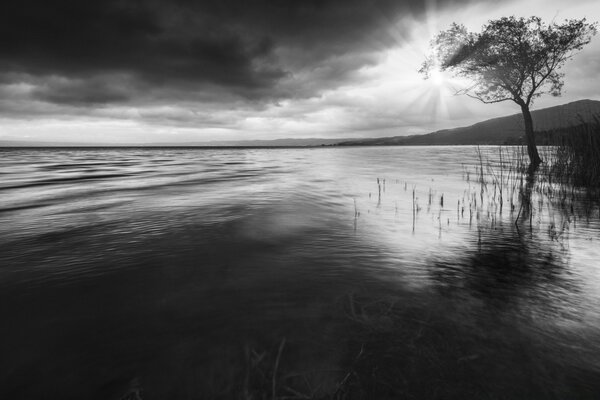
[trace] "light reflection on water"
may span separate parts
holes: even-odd
[[[513,212],[506,205],[502,216],[487,204],[475,216],[460,210],[477,190],[477,183],[464,181],[464,166],[478,163],[472,147],[383,147],[377,148],[270,149],[122,149],[0,150],[0,286],[2,293],[3,344],[0,383],[11,394],[37,395],[52,388],[62,394],[88,394],[120,375],[144,376],[151,382],[162,368],[169,368],[181,361],[181,342],[206,354],[206,343],[237,343],[284,330],[309,335],[326,330],[323,317],[347,293],[381,288],[437,296],[452,302],[471,318],[485,318],[488,312],[520,323],[543,341],[555,341],[557,333],[592,337],[585,350],[599,350],[600,302],[599,234],[598,213],[573,222],[549,211],[536,214],[535,229],[515,229]],[[549,227],[561,218],[559,238]],[[599,359],[588,361],[597,367]]]

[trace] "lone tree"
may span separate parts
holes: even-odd
[[[471,85],[457,92],[477,99],[485,103],[496,103],[510,100],[519,105],[524,118],[525,134],[530,162],[530,170],[535,170],[542,161],[537,150],[530,108],[534,100],[544,94],[559,96],[564,83],[564,73],[560,72],[561,67],[590,41],[597,31],[597,23],[586,23],[586,19],[576,20],[567,20],[562,24],[544,24],[539,17],[519,18],[513,16],[489,21],[482,29],[481,33],[468,32],[464,26],[453,23],[448,30],[440,32],[431,42],[431,53],[424,62],[419,71],[428,78],[432,70],[449,71],[458,77],[468,78]]]

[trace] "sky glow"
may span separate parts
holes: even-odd
[[[600,21],[599,1],[535,0],[501,2],[429,1],[381,2],[372,8],[360,1],[315,3],[313,8],[292,10],[277,8],[260,1],[254,14],[245,9],[217,9],[202,5],[184,12],[156,1],[137,9],[122,9],[122,4],[112,0],[88,9],[71,0],[62,0],[66,7],[74,7],[72,33],[56,32],[48,45],[16,26],[27,20],[44,28],[45,9],[41,0],[29,0],[20,6],[16,2],[2,18],[6,46],[0,52],[0,140],[51,141],[86,143],[192,143],[228,140],[323,137],[328,138],[350,138],[407,135],[466,125],[520,111],[511,101],[490,106],[454,93],[465,83],[437,71],[427,81],[417,72],[428,51],[429,39],[455,21],[477,31],[487,20],[509,15],[522,16],[538,15],[546,21],[585,17],[590,21]],[[551,106],[586,98],[600,99],[598,72],[600,68],[600,37],[596,37],[563,68],[566,76],[562,98],[542,97],[532,109]],[[85,17],[98,22],[97,31],[90,31]],[[39,14],[29,12],[36,6],[41,7]],[[77,29],[81,29],[81,40],[77,40]]]

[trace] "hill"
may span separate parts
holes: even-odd
[[[311,138],[282,138],[284,139],[261,140],[216,141],[198,142],[164,142],[142,143],[117,143],[61,142],[14,140],[0,140],[0,148],[5,147],[311,147],[335,145],[341,141],[346,141],[350,139]]]
[[[468,145],[493,145],[521,143],[524,132],[523,114],[519,114],[496,118],[477,123],[470,126],[441,130],[431,133],[422,135],[400,136],[348,141],[339,143],[339,145]],[[536,132],[545,132],[563,129],[594,122],[594,117],[600,117],[600,101],[592,100],[581,100],[558,106],[532,111],[532,115]]]

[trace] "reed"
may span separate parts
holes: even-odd
[[[562,183],[572,184],[577,188],[582,188],[596,193],[600,187],[600,116],[595,116],[593,123],[583,123],[574,127],[545,133],[546,136],[550,136],[550,142],[555,144],[550,156],[545,173],[552,179],[555,179]]]

